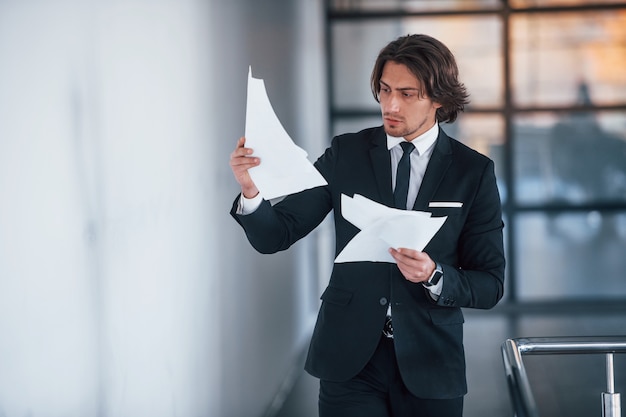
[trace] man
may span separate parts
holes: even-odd
[[[372,72],[371,85],[374,96],[381,106],[383,126],[335,137],[330,146],[314,164],[329,184],[289,196],[274,206],[264,200],[248,174],[248,169],[261,163],[241,138],[231,156],[230,165],[242,191],[230,212],[244,229],[250,242],[260,253],[271,253],[284,250],[318,226],[330,211],[334,212],[337,255],[359,230],[341,216],[340,196],[359,194],[386,206],[431,212],[433,217],[447,216],[447,220],[422,252],[407,248],[389,248],[395,263],[375,262],[336,263],[324,292],[305,367],[310,374],[320,378],[319,411],[321,417],[363,417],[403,416],[462,417],[463,397],[467,393],[463,344],[463,315],[460,307],[489,309],[502,298],[505,263],[503,245],[501,208],[492,161],[449,137],[439,128],[439,123],[454,121],[469,99],[465,87],[458,80],[458,71],[454,57],[447,47],[437,40],[425,35],[409,35],[397,39],[381,50]]]

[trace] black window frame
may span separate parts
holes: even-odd
[[[356,108],[339,108],[335,106],[332,52],[333,45],[332,28],[334,23],[348,21],[352,22],[413,17],[433,17],[484,15],[500,17],[502,25],[502,53],[504,100],[502,107],[473,107],[466,109],[465,113],[472,114],[482,113],[501,116],[504,122],[504,156],[503,181],[508,191],[506,199],[503,203],[503,213],[507,221],[506,245],[507,251],[506,303],[520,303],[517,291],[517,254],[516,245],[518,232],[516,225],[518,216],[528,213],[550,214],[584,212],[594,211],[608,214],[626,211],[626,202],[595,201],[587,203],[577,204],[564,202],[539,204],[527,204],[518,202],[516,198],[513,148],[514,144],[513,119],[520,114],[537,113],[567,114],[575,112],[626,111],[626,102],[613,105],[599,105],[587,104],[560,106],[519,106],[514,103],[512,94],[511,63],[512,58],[510,45],[512,16],[522,14],[578,12],[577,13],[619,10],[626,11],[626,4],[610,3],[596,3],[526,7],[513,7],[510,0],[501,0],[496,7],[459,10],[438,10],[416,11],[390,10],[373,11],[365,10],[351,10],[349,4],[338,10],[333,9],[333,0],[325,0],[325,27],[327,55],[326,70],[328,83],[329,115],[330,138],[336,122],[342,119],[360,117],[379,116],[380,112]],[[352,3],[359,4],[358,0]]]

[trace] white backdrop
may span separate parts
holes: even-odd
[[[278,53],[295,60],[286,64],[304,90],[275,94],[279,108],[293,108],[299,136],[315,158],[325,140],[324,106],[320,83],[302,83],[301,79],[322,81],[321,11],[316,1],[303,0],[282,20],[301,19],[274,33],[273,22],[258,21],[243,1],[182,0],[86,1],[75,0],[41,1],[0,0],[0,417],[78,416],[227,416],[262,415],[275,396],[304,343],[317,307],[316,281],[311,286],[311,267],[316,267],[316,250],[304,244],[290,253],[265,258],[253,252],[227,212],[237,190],[227,165],[228,156],[244,125],[244,78],[224,74],[224,69],[237,67],[245,77],[248,66]],[[216,35],[216,21],[225,32],[237,33],[237,24],[256,24],[266,32],[262,39],[241,38],[229,43]],[[289,51],[274,51],[272,42],[297,27],[318,33],[315,38],[301,33],[294,37],[300,46]],[[279,1],[266,6],[268,17],[292,2]],[[285,64],[271,60],[266,69],[283,68]],[[297,94],[309,92],[314,103]],[[225,68],[224,55],[233,57]]]
[[[220,307],[201,298],[210,291],[211,261],[204,255],[217,247],[211,232],[212,209],[202,191],[211,177],[204,167],[210,164],[199,116],[206,111],[196,93],[206,81],[197,52],[204,46],[197,6],[194,2],[114,2],[104,7],[95,2],[15,2],[0,2],[0,278],[0,416],[209,415],[218,402],[209,399],[218,393],[220,371],[208,358],[219,356],[219,346],[208,337],[218,326],[212,318]]]

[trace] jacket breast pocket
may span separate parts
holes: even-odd
[[[446,219],[442,227],[442,228],[446,233],[450,233],[450,230],[454,234],[461,230],[465,221],[466,213],[463,208],[431,208],[429,210],[433,218],[438,218],[445,217]]]
[[[441,217],[445,216],[452,217],[461,215],[463,212],[463,208],[459,207],[429,207],[428,211],[432,214],[433,217]]]
[[[322,301],[333,304],[338,305],[344,306],[349,304],[352,298],[353,294],[351,291],[346,290],[335,287],[330,286],[326,288],[326,289],[320,297]]]

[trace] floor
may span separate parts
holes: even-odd
[[[505,339],[523,337],[586,336],[624,335],[626,340],[626,303],[604,301],[600,303],[547,303],[528,306],[501,306],[489,311],[466,310],[465,337],[469,392],[465,398],[464,417],[509,417],[514,415],[509,399],[500,348]],[[534,356],[524,355],[523,360],[541,417],[569,416],[602,416],[601,393],[606,391],[605,355],[566,355]],[[272,413],[272,417],[317,417],[317,399],[318,381],[303,371],[298,374],[292,389],[285,398],[283,405],[277,413]],[[614,361],[615,377],[615,392],[626,393],[626,357],[617,354]]]

